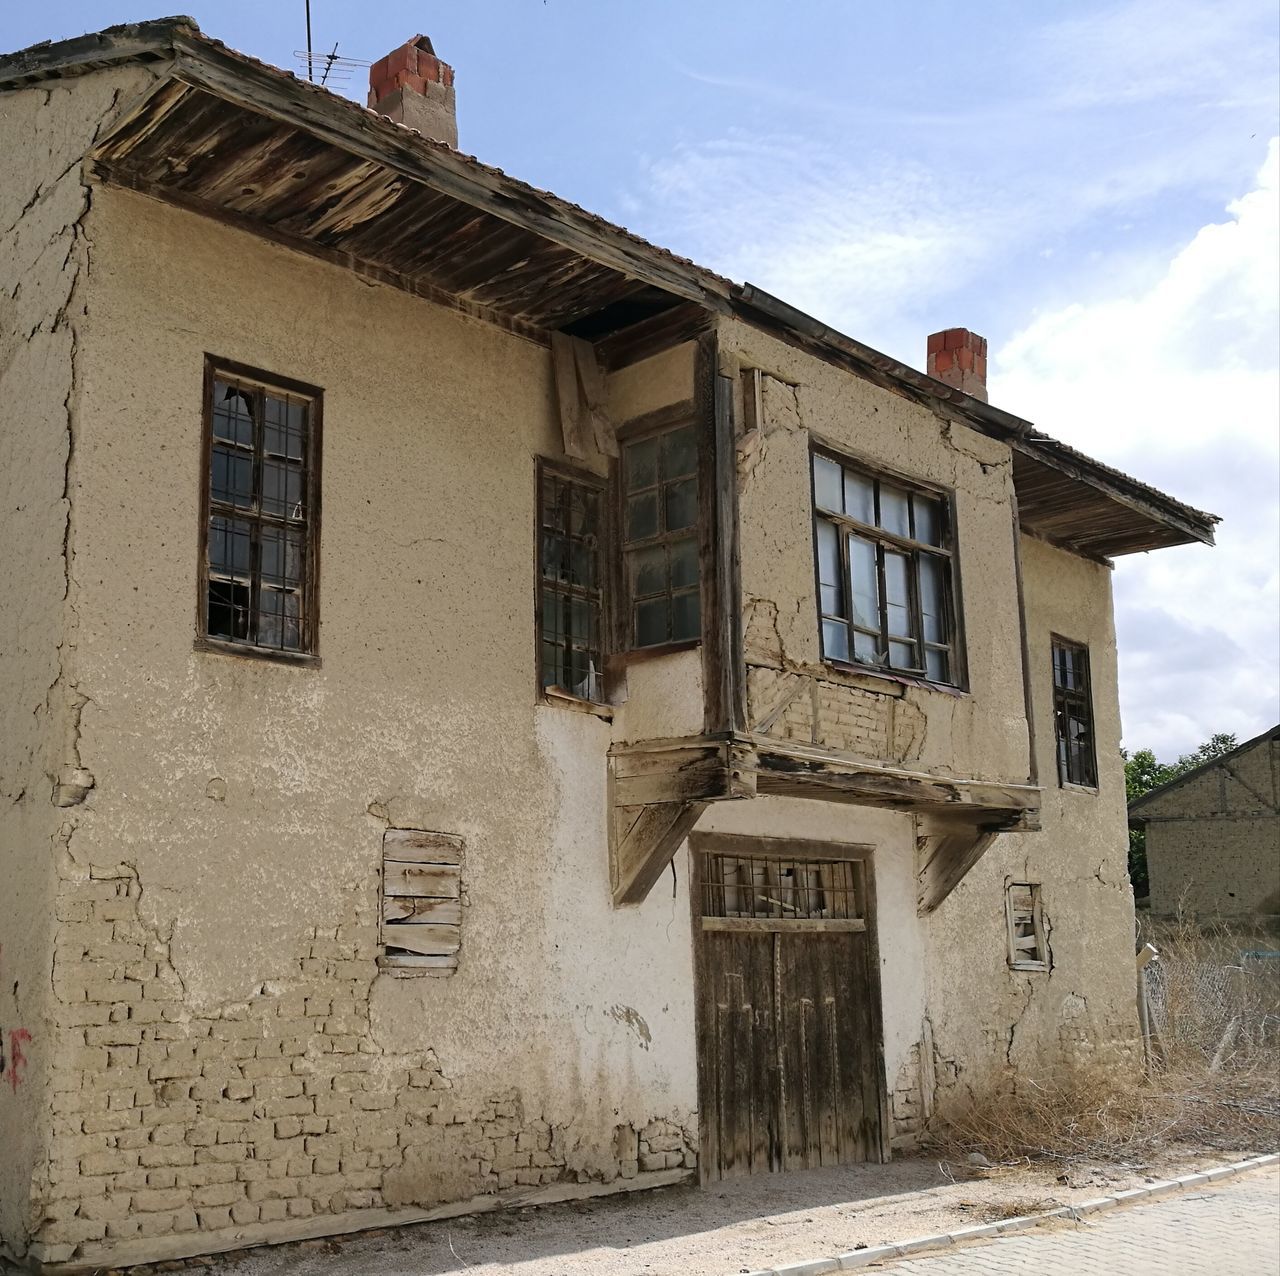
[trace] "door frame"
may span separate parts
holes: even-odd
[[[869,974],[867,991],[875,1051],[876,1100],[879,1112],[879,1163],[889,1163],[892,1153],[892,1110],[889,1102],[882,1007],[882,980],[876,898],[874,846],[869,844],[694,830],[688,837],[690,860],[690,885],[689,889],[695,1011],[695,1047],[699,1112],[699,1185],[709,1183],[705,1135],[708,1062],[701,1047],[705,1029],[701,950],[705,941],[701,900],[703,854],[712,853],[746,858],[821,859],[862,862],[865,899],[865,915]]]

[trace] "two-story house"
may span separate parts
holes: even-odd
[[[970,1091],[1129,1056],[1137,1032],[1109,558],[1212,537],[1213,519],[1075,452],[985,401],[986,343],[961,328],[929,338],[927,375],[457,151],[451,71],[419,37],[373,67],[370,110],[237,53],[172,18],[0,57],[0,1068],[0,1230],[9,1253],[52,1268],[113,1265],[682,1180],[888,1158]]]

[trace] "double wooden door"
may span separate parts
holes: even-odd
[[[865,861],[803,860],[776,853],[747,855],[704,852],[699,858],[699,1082],[704,1178],[714,1178],[882,1159],[882,1080],[877,972],[871,960],[871,912]],[[743,839],[754,847],[764,839]]]

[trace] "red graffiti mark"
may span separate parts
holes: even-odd
[[[31,1032],[23,1028],[16,1028],[9,1031],[9,1047],[7,1061],[3,1053],[2,1042],[0,1042],[0,1076],[4,1076],[10,1085],[11,1091],[15,1093],[22,1080],[21,1071],[28,1061],[22,1049],[23,1045],[32,1042]]]

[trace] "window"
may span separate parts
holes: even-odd
[[[817,568],[823,657],[829,661],[854,662],[925,677],[940,684],[958,682],[948,499],[944,495],[882,478],[815,451],[812,458]]]
[[[703,918],[751,919],[777,919],[783,922],[829,921],[858,921],[865,918],[865,868],[861,862],[830,860],[800,860],[769,857],[749,857],[707,853],[703,860],[700,886]]]
[[[316,651],[316,552],[320,391],[247,370],[209,362],[206,378],[205,429],[206,518],[202,563],[200,634],[206,639],[262,653],[293,656]]]
[[[1053,702],[1057,760],[1060,785],[1097,786],[1097,777],[1092,714],[1088,648],[1056,637],[1052,639]]]
[[[576,475],[539,461],[538,620],[541,686],[589,701],[601,701],[602,642],[601,483],[584,475]]]
[[[1006,888],[1006,912],[1008,939],[1008,961],[1011,968],[1027,970],[1047,970],[1051,967],[1045,936],[1039,884],[1027,883],[1007,883]]]
[[[628,638],[631,648],[646,648],[693,640],[701,637],[698,525],[698,432],[692,421],[622,444],[622,547],[629,605]]]
[[[386,829],[383,839],[382,890],[379,967],[401,973],[448,976],[457,969],[461,938],[461,883],[462,839],[448,834],[410,829]]]

